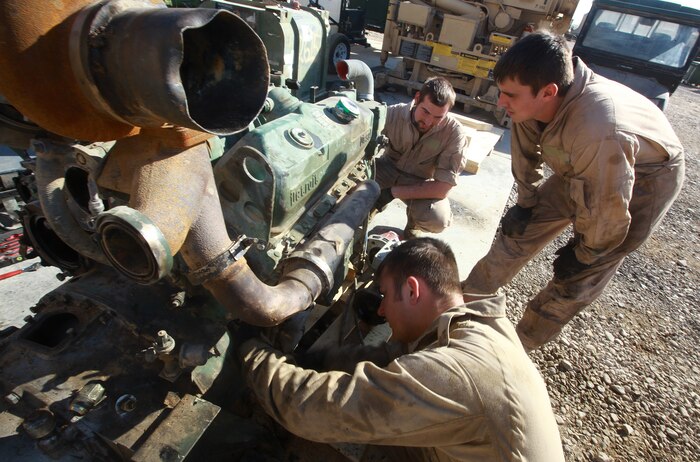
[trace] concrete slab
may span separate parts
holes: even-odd
[[[21,327],[24,323],[22,318],[31,314],[30,309],[47,293],[63,283],[55,277],[61,272],[58,268],[42,266],[35,271],[22,273],[0,281],[0,326],[0,330],[10,326]],[[23,269],[39,261],[39,257],[31,260],[27,260],[0,268],[0,275],[16,270]]]

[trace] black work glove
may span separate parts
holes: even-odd
[[[378,311],[383,297],[375,290],[363,288],[356,291],[353,297],[351,305],[357,314],[358,319],[370,325],[377,325],[385,323],[386,319],[378,314]]]
[[[577,274],[590,267],[589,265],[579,262],[576,257],[574,249],[575,245],[573,243],[569,243],[556,251],[555,254],[559,256],[553,261],[554,274],[557,279],[567,279]]]
[[[509,237],[520,236],[524,233],[525,229],[531,218],[533,208],[524,208],[516,204],[507,211],[501,221],[501,230],[504,235]]]
[[[380,211],[384,210],[386,206],[394,200],[394,197],[391,191],[391,188],[386,188],[381,190],[379,197],[375,203],[374,208]]]
[[[263,332],[264,328],[252,325],[240,320],[234,320],[229,323],[227,327],[230,334],[231,340],[230,351],[233,351],[239,359],[242,359],[241,347],[249,340],[256,338],[261,338],[261,333]]]

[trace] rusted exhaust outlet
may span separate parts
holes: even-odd
[[[129,194],[129,205],[115,207],[101,213],[96,219],[96,229],[102,250],[114,267],[132,279],[145,284],[154,283],[171,271],[174,255],[179,252],[188,235],[193,224],[208,206],[205,202],[210,201],[215,188],[207,143],[194,140],[193,145],[186,149],[178,146],[188,131],[164,130],[144,130],[139,135],[119,140],[112,149],[98,181],[100,186]],[[217,195],[213,202],[220,208]]]
[[[165,123],[221,135],[231,134],[245,128],[258,114],[264,104],[269,83],[269,71],[264,44],[252,29],[239,17],[225,10],[205,9],[132,8],[114,13],[109,1],[96,14],[89,28],[83,28],[82,33],[92,38],[96,33],[104,42],[104,46],[96,39],[81,41],[81,62],[87,62],[88,72],[113,113],[134,125],[142,127],[158,127]],[[128,6],[133,2],[123,2]]]
[[[254,119],[264,103],[269,82],[269,69],[264,44],[244,21],[228,11],[211,9],[171,9],[156,0],[74,0],[70,2],[46,2],[42,0],[6,0],[0,12],[0,93],[25,116],[44,129],[71,139],[98,141],[114,140],[138,134],[140,127],[180,126],[216,134],[231,134],[244,128]]]
[[[146,216],[134,209],[124,206],[118,206],[107,211],[100,215],[97,221],[97,231],[100,238],[100,244],[105,254],[114,267],[133,280],[146,284],[154,283],[169,273],[173,263],[172,253],[165,237],[158,227]]]

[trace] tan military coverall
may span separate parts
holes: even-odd
[[[383,368],[366,361],[358,363],[352,374],[341,372],[317,372],[292,365],[290,359],[257,339],[243,345],[244,369],[250,385],[264,409],[289,431],[306,439],[319,442],[348,442],[407,447],[402,451],[410,460],[437,461],[564,461],[561,442],[544,381],[524,351],[512,325],[505,317],[505,297],[493,297],[453,308],[439,316],[424,336],[409,346],[410,353],[399,357]]]
[[[411,185],[421,183],[428,179],[432,179],[453,185],[457,185],[457,179],[466,164],[466,152],[469,142],[467,132],[456,119],[449,114],[438,124],[421,137],[411,120],[411,110],[414,104],[398,104],[388,107],[386,124],[383,133],[390,140],[384,154],[377,159],[377,171],[376,180],[382,189],[400,185]],[[416,199],[406,201],[408,220],[407,229],[417,229],[430,232],[440,232],[450,225],[452,216],[449,199]]]
[[[512,171],[518,187],[518,205],[527,208],[533,207],[532,217],[522,236],[508,237],[499,232],[488,254],[479,261],[463,284],[463,290],[478,293],[492,293],[509,282],[527,262],[569,225],[573,223],[576,258],[590,267],[564,280],[555,277],[528,305],[517,329],[525,347],[533,350],[555,337],[570,319],[599,296],[626,256],[646,240],[666,213],[680,190],[684,175],[684,158],[681,144],[663,113],[644,97],[624,86],[595,74],[579,59],[575,57],[575,79],[554,119],[542,129],[536,121],[514,124],[512,131]],[[542,162],[553,169],[553,175],[543,180]]]

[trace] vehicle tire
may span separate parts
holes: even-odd
[[[375,66],[371,68],[372,73],[374,82],[374,87],[375,91],[383,90],[387,85],[387,76],[390,70],[386,67],[381,65],[379,66]]]
[[[339,61],[349,59],[351,47],[350,42],[344,34],[336,33],[330,36],[328,42],[329,45],[328,50],[329,55],[328,68],[328,72],[332,73],[336,73],[336,65]]]

